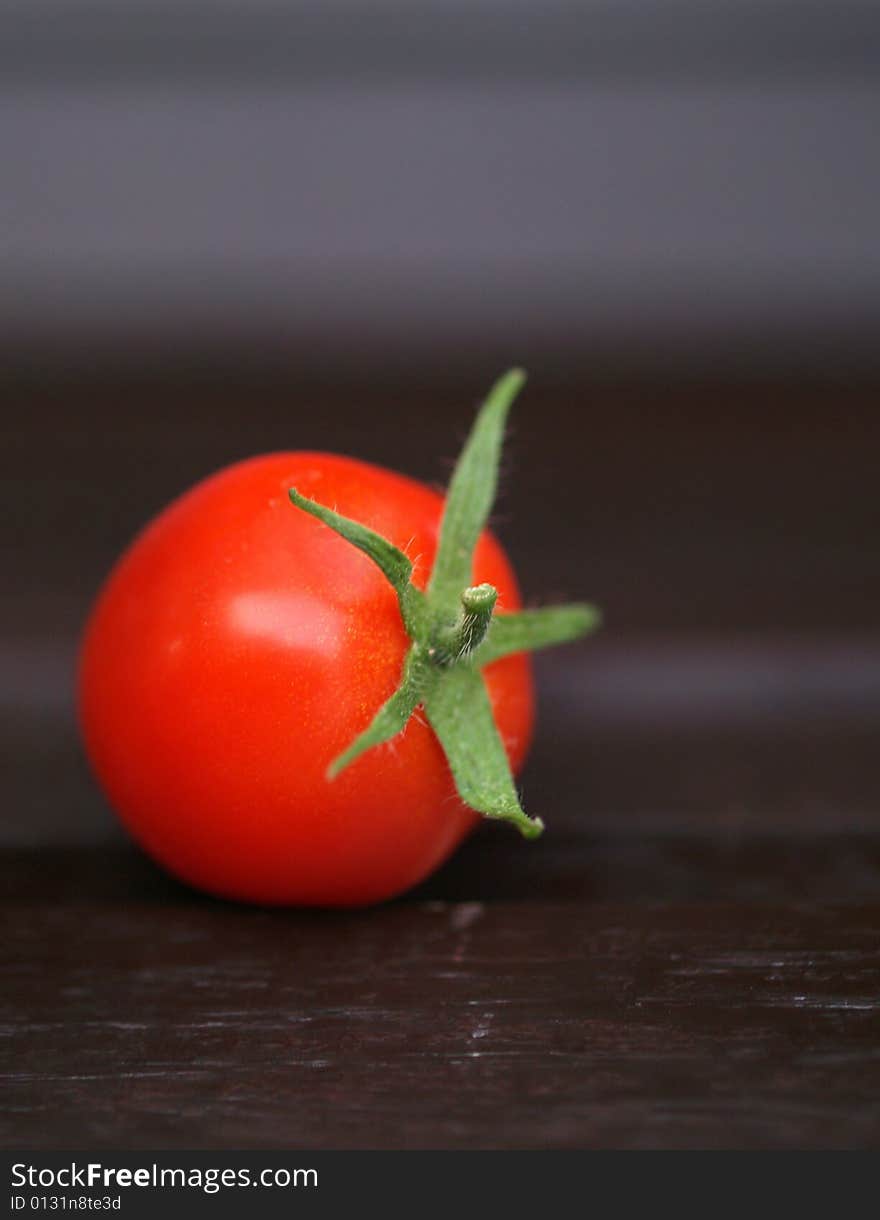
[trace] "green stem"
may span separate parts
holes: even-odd
[[[498,595],[497,591],[490,583],[466,588],[461,594],[461,609],[457,621],[449,628],[438,631],[435,643],[429,651],[436,663],[443,665],[454,664],[466,658],[481,644],[489,629]]]

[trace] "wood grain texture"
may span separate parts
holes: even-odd
[[[490,902],[407,901],[360,914],[269,912],[212,903],[174,888],[163,895],[66,896],[56,903],[11,898],[4,909],[2,1026],[3,1144],[10,1147],[368,1147],[854,1147],[880,1144],[880,902],[820,909],[813,904]]]

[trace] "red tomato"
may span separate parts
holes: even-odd
[[[360,461],[319,453],[297,452],[262,456],[236,464],[203,481],[162,512],[137,538],[111,573],[86,627],[79,677],[79,717],[90,762],[112,805],[143,848],[180,879],[216,895],[268,904],[359,905],[390,898],[420,881],[440,864],[480,819],[460,801],[442,749],[420,711],[396,740],[366,752],[334,781],[326,779],[327,765],[362,731],[398,684],[408,641],[393,588],[370,560],[320,522],[291,506],[286,492],[290,486],[385,535],[415,561],[414,584],[424,588],[436,551],[443,498],[415,481]],[[533,691],[529,658],[521,653],[497,661],[484,671],[497,723],[514,771],[522,765],[532,733]],[[520,606],[514,574],[498,542],[485,531],[475,551],[473,580],[497,587],[500,612]]]

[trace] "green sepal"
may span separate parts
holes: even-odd
[[[331,764],[328,770],[328,778],[333,779],[365,751],[392,739],[405,728],[416,707],[422,702],[438,675],[420,656],[417,647],[412,647],[405,660],[401,683],[389,699],[381,706],[368,726]]]
[[[410,635],[422,627],[424,595],[411,584],[413,565],[407,556],[389,541],[374,531],[301,494],[294,488],[289,488],[288,495],[293,504],[324,523],[366,555],[377,565],[397,593],[404,623]]]
[[[459,794],[467,805],[488,817],[506,820],[515,825],[525,838],[535,838],[543,832],[543,821],[527,816],[521,807],[513,781],[505,749],[498,732],[487,691],[481,674],[469,664],[465,663],[447,671],[428,693],[425,704],[428,719],[446,754]]]
[[[573,641],[597,629],[601,623],[601,613],[597,607],[584,603],[513,612],[494,616],[485,639],[472,657],[476,665],[483,666],[513,653],[536,650]]]
[[[451,478],[441,525],[440,539],[427,594],[434,608],[455,618],[462,590],[471,584],[473,553],[478,539],[485,526],[496,494],[498,469],[506,421],[510,406],[526,380],[523,370],[515,369],[505,374],[493,387],[480,411]]]

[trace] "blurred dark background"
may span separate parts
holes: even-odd
[[[880,823],[880,665],[878,531],[880,215],[880,15],[874,3],[797,0],[469,0],[461,3],[330,0],[129,1],[10,0],[0,14],[0,372],[5,590],[2,605],[3,842],[20,848],[110,842],[120,834],[85,772],[72,719],[72,678],[77,635],[103,574],[140,525],[190,483],[227,462],[263,450],[306,447],[345,451],[436,482],[444,480],[482,392],[507,364],[526,364],[531,383],[516,409],[497,521],[529,599],[592,598],[605,607],[607,626],[597,640],[540,659],[542,726],[523,786],[558,837],[625,834],[860,834]]]

